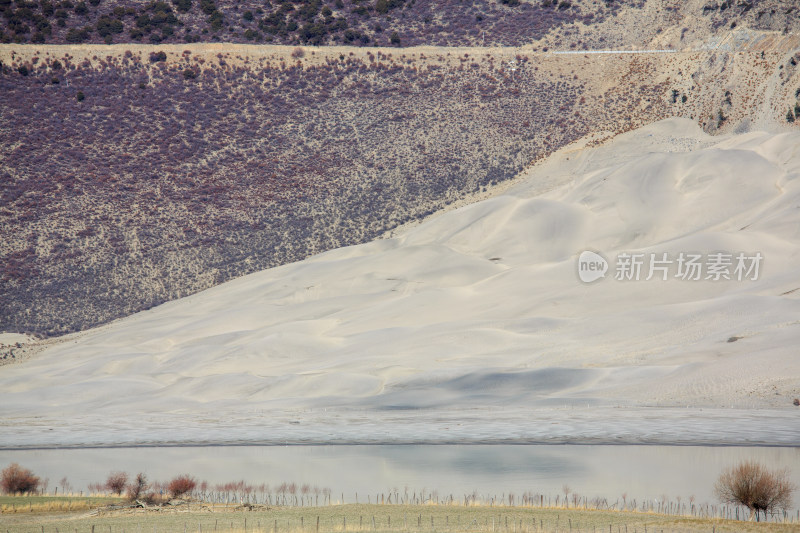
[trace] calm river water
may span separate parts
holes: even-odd
[[[338,445],[334,446],[285,446],[152,447],[26,450],[0,450],[0,467],[15,462],[33,470],[40,478],[49,478],[50,493],[65,476],[74,491],[86,490],[90,483],[103,482],[110,471],[144,472],[150,480],[166,481],[177,475],[186,473],[213,485],[242,480],[255,485],[267,484],[274,489],[284,481],[331,489],[334,500],[364,501],[378,493],[396,490],[400,493],[437,490],[440,497],[452,494],[457,500],[476,491],[479,495],[490,496],[512,493],[519,497],[526,492],[556,496],[563,493],[563,486],[568,485],[573,492],[589,498],[600,496],[613,502],[625,493],[629,499],[688,499],[693,495],[697,503],[716,503],[713,494],[714,483],[721,470],[743,459],[755,459],[772,468],[789,468],[794,482],[800,487],[800,448],[743,447],[548,445]],[[799,494],[794,508],[800,508]]]

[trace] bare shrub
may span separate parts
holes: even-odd
[[[763,513],[766,520],[767,513],[787,509],[791,505],[793,492],[796,488],[789,480],[789,473],[787,469],[771,471],[762,465],[753,461],[746,461],[722,472],[715,486],[715,492],[718,498],[723,502],[743,505],[751,511],[750,519],[759,520],[759,514]]]
[[[305,50],[301,47],[297,47],[292,51],[291,56],[298,59],[304,57],[305,55]]]
[[[123,491],[126,487],[128,481],[128,477],[127,473],[123,472],[112,472],[108,477],[105,484],[105,488],[111,492],[116,494],[121,495]]]
[[[181,475],[171,480],[167,486],[167,490],[169,494],[176,498],[183,496],[185,494],[190,493],[196,488],[196,481],[188,475]]]
[[[32,492],[38,488],[40,481],[38,477],[33,474],[31,470],[26,469],[15,463],[14,462],[0,473],[0,486],[3,492],[8,494]]]
[[[135,481],[128,485],[127,490],[127,495],[128,499],[132,501],[137,500],[143,497],[148,487],[146,477],[143,473],[139,473],[136,477]]]

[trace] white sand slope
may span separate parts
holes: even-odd
[[[302,262],[257,273],[108,325],[56,346],[23,363],[0,367],[0,446],[172,442],[450,442],[473,441],[558,442],[707,442],[795,444],[800,440],[800,407],[791,406],[800,388],[800,134],[750,133],[732,137],[707,137],[688,120],[670,119],[627,134],[599,148],[563,149],[503,195],[440,215],[399,237],[332,251]],[[763,255],[758,280],[689,281],[675,278],[675,264],[668,280],[615,281],[614,260],[620,252],[669,254],[729,252]],[[612,263],[607,278],[588,285],[578,280],[576,258],[586,248],[603,253]]]

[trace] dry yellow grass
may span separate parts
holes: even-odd
[[[104,495],[77,496],[73,495],[62,496],[46,495],[41,496],[37,495],[21,494],[23,495],[14,495],[0,496],[0,514],[4,515],[13,514],[29,514],[85,511],[107,505],[111,503],[122,501],[119,497]]]
[[[458,532],[467,531],[503,533],[553,532],[596,533],[607,531],[615,533],[657,532],[661,533],[708,532],[728,533],[739,532],[789,533],[799,531],[797,523],[761,523],[665,515],[652,513],[593,510],[472,505],[395,505],[359,504],[316,507],[213,506],[197,502],[185,507],[181,506],[152,509],[97,510],[91,512],[6,514],[0,515],[0,531],[19,533],[32,530],[49,532],[64,531],[148,531],[164,532],[181,531],[204,531],[264,533],[390,532]]]

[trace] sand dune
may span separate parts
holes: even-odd
[[[297,263],[253,274],[71,338],[20,364],[0,367],[1,445],[64,445],[196,441],[219,442],[347,441],[382,442],[519,441],[574,442],[718,442],[795,444],[800,435],[792,399],[800,395],[800,269],[800,134],[751,133],[709,138],[688,120],[670,119],[620,136],[600,148],[564,149],[536,167],[504,194],[433,218],[397,237],[328,252]],[[614,263],[620,253],[666,254],[674,260],[682,253],[762,254],[758,279],[689,281],[676,278],[674,263],[667,280],[616,281]],[[601,252],[612,264],[606,278],[587,285],[577,278],[577,254],[586,249]]]

